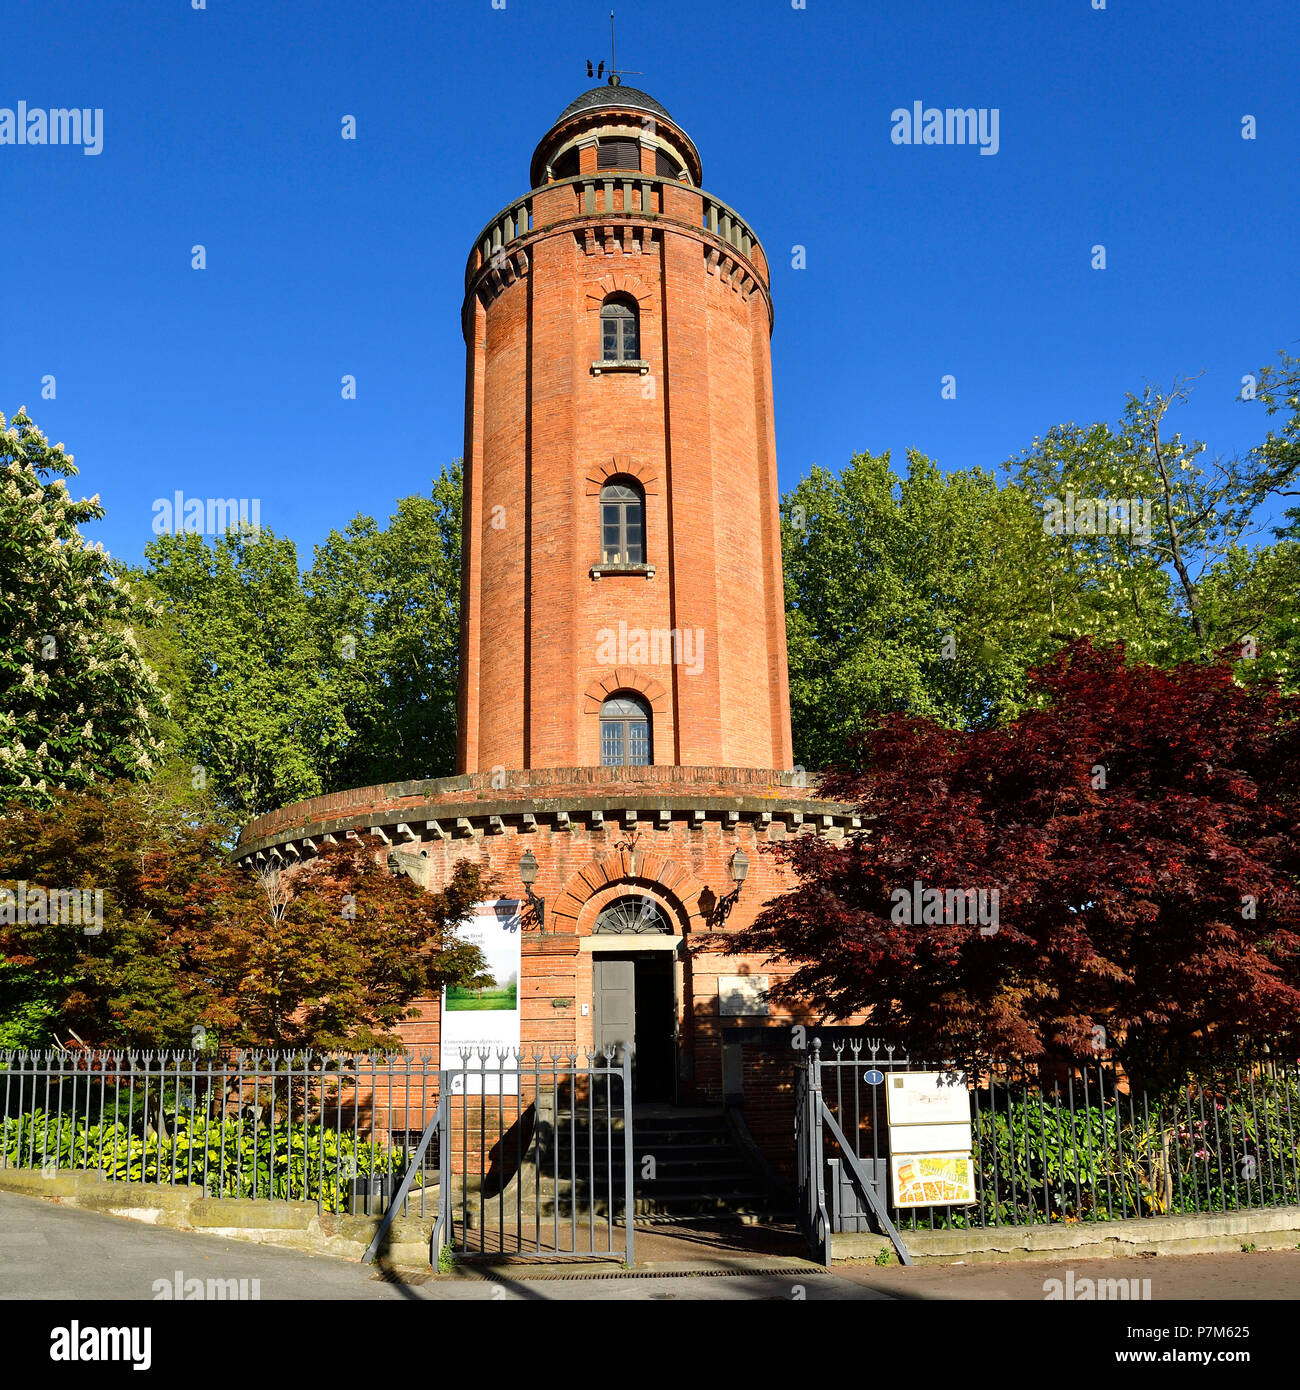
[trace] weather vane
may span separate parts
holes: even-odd
[[[617,70],[615,64],[615,44],[614,11],[611,10],[610,16],[611,38],[611,57],[608,82],[612,86],[619,86],[623,75],[645,75],[637,70]],[[605,65],[602,59],[593,72],[593,65],[591,60],[586,60],[587,77],[603,77],[605,72]]]

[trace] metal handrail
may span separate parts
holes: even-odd
[[[372,1261],[397,1215],[404,1205],[416,1174],[422,1170],[424,1157],[432,1136],[437,1132],[440,1137],[440,1166],[446,1161],[442,1152],[447,1148],[445,1118],[447,1096],[440,1091],[438,1104],[427,1124],[397,1191],[393,1197],[370,1244],[362,1257],[362,1263],[367,1264]],[[447,1190],[440,1185],[438,1215],[431,1238],[431,1262],[436,1269],[438,1248],[437,1241],[443,1213],[443,1193]]]
[[[890,1219],[854,1149],[847,1139],[824,1100],[818,1095],[821,1118],[829,1127],[864,1197],[892,1242],[904,1266],[911,1266],[913,1262],[901,1235]]]

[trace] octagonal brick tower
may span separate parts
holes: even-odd
[[[789,769],[791,746],[770,352],[772,317],[767,260],[753,232],[736,212],[700,188],[701,164],[695,145],[657,100],[614,81],[578,96],[543,137],[532,158],[529,191],[492,219],[476,241],[466,271],[463,329],[467,350],[464,547],[458,771],[599,766],[602,702],[623,695],[649,709],[653,764]],[[630,498],[644,518],[641,531],[602,530],[602,496]]]

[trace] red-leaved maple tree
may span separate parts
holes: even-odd
[[[1187,1053],[1294,1030],[1300,1018],[1300,805],[1300,702],[1266,687],[1235,684],[1231,665],[1188,664],[1169,670],[1125,663],[1122,647],[1095,650],[1086,641],[1073,644],[1030,676],[1042,704],[1008,726],[961,732],[898,716],[887,718],[862,745],[862,769],[828,775],[822,792],[860,806],[864,829],[841,844],[804,835],[775,849],[796,871],[798,887],[766,905],[753,925],[729,938],[731,952],[762,951],[797,968],[772,993],[832,1020],[870,1010],[871,1027],[937,1056],[1113,1052],[1135,1070],[1155,1069]]]

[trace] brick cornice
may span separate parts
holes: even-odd
[[[242,828],[234,858],[243,859],[262,853],[278,853],[283,846],[379,827],[399,839],[402,824],[418,837],[440,832],[449,838],[501,833],[527,834],[530,817],[557,825],[594,820],[595,815],[623,818],[630,810],[651,821],[666,813],[669,819],[783,821],[793,830],[802,825],[841,835],[860,826],[854,807],[817,797],[815,786],[802,786],[793,773],[762,769],[665,766],[629,768],[553,768],[507,773],[504,786],[494,787],[495,775],[487,773],[367,787],[313,798],[255,818]]]
[[[648,497],[659,494],[661,478],[654,468],[629,455],[615,455],[592,466],[585,475],[585,496],[598,496],[602,488],[609,479],[616,476],[628,476],[637,480]]]
[[[598,714],[605,699],[622,690],[632,690],[644,696],[655,713],[666,711],[668,690],[656,679],[629,666],[614,669],[604,676],[590,684],[584,692],[584,714]]]
[[[722,263],[744,268],[767,308],[769,332],[774,324],[774,309],[766,277],[752,259],[746,257],[719,235],[680,219],[655,213],[627,212],[616,211],[611,213],[579,214],[552,222],[531,231],[511,243],[508,253],[525,252],[524,267],[528,265],[528,254],[534,243],[559,235],[568,235],[585,228],[610,228],[633,227],[651,231],[668,232],[695,240],[706,254],[701,257],[702,271]],[[485,280],[501,278],[489,262],[470,275],[462,308],[463,333],[468,341],[472,320],[472,307]]]
[[[652,316],[655,311],[655,298],[650,288],[635,273],[620,270],[604,273],[595,281],[597,289],[588,291],[586,297],[586,310],[588,314],[598,314],[610,294],[625,294],[635,300],[642,317]]]

